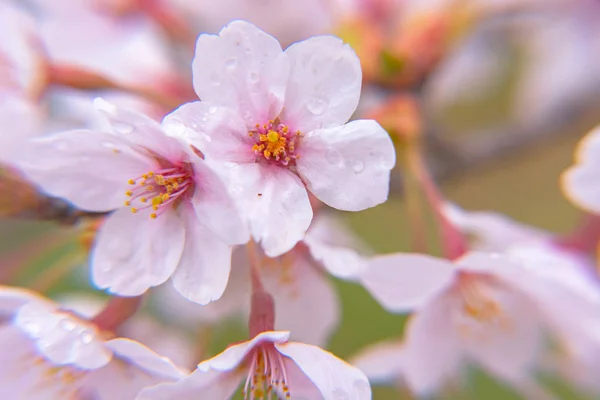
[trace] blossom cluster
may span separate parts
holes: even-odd
[[[425,101],[440,114],[460,97],[463,74],[468,70],[476,99],[499,71],[463,61],[481,56],[476,43],[495,29],[495,19],[513,18],[504,29],[522,30],[519,16],[539,13],[561,21],[559,33],[542,27],[527,46],[534,59],[519,76],[536,75],[535,63],[570,62],[517,86],[515,115],[505,119],[508,129],[538,130],[556,113],[557,91],[583,101],[589,84],[564,77],[565,71],[582,60],[570,46],[557,55],[544,46],[574,27],[585,14],[591,31],[600,12],[587,2],[503,0],[490,4],[483,0],[425,2],[381,0],[278,2],[228,0],[224,2],[141,0],[0,1],[0,141],[0,218],[44,221],[28,231],[30,244],[11,252],[19,233],[8,221],[0,279],[0,399],[227,399],[368,400],[375,397],[372,385],[391,385],[413,398],[459,392],[468,380],[468,366],[480,369],[527,399],[552,399],[553,392],[538,375],[546,374],[594,397],[600,394],[595,372],[600,363],[600,285],[594,264],[600,231],[600,167],[593,161],[600,150],[600,127],[589,133],[576,150],[576,162],[559,178],[566,197],[586,214],[573,234],[561,236],[488,212],[469,212],[446,200],[436,185],[424,151],[429,125]],[[325,349],[342,317],[338,286],[359,287],[389,314],[410,315],[395,337],[363,348],[346,361]],[[401,174],[406,217],[396,223],[408,227],[411,250],[377,255],[344,224],[338,211],[359,212],[384,204],[398,185],[395,174]],[[238,341],[220,333],[241,321],[246,327]],[[587,37],[572,39],[584,54],[598,44]],[[227,344],[214,355],[208,343],[221,337]],[[428,240],[426,219],[432,221],[435,239]],[[535,79],[557,82],[553,92]],[[27,269],[32,255],[39,256],[33,273]],[[362,324],[377,327],[375,317]],[[600,75],[587,63],[589,75]]]

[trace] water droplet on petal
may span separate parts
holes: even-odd
[[[117,133],[124,134],[130,134],[134,129],[133,125],[127,123],[116,121],[112,123],[113,130],[114,129]]]
[[[220,78],[220,74],[216,72],[214,72],[210,74],[209,79],[211,82],[213,86],[220,86],[221,84]]]
[[[359,174],[360,173],[364,170],[365,166],[364,162],[360,160],[358,160],[354,162],[353,167],[355,174]]]
[[[84,331],[83,331],[80,338],[81,338],[81,340],[84,344],[88,344],[92,342],[94,336],[93,335],[93,334],[86,330]]]
[[[208,110],[209,115],[210,114],[214,114],[218,111],[218,107],[214,106],[210,106]]]
[[[310,98],[307,103],[307,109],[312,113],[316,115],[322,115],[327,109],[329,105],[328,98],[322,95],[317,94]]]
[[[30,336],[38,338],[41,332],[41,328],[39,324],[35,322],[29,321],[23,325],[23,328]]]
[[[66,331],[72,331],[76,328],[76,324],[72,321],[68,319],[63,319],[59,324],[62,329]]]
[[[108,141],[104,141],[103,143],[102,141],[102,146],[109,149],[113,149],[117,147],[116,146],[114,143]]]
[[[257,73],[253,71],[249,73],[249,80],[251,83],[255,83],[258,82],[259,78],[258,73]]]
[[[230,58],[225,61],[225,67],[229,70],[234,70],[237,65],[237,59],[235,58]]]
[[[342,156],[340,152],[336,150],[332,149],[331,149],[326,152],[325,157],[328,162],[332,165],[338,166],[342,166],[343,162]]]
[[[350,398],[349,394],[344,390],[340,388],[337,388],[333,390],[331,394],[332,396],[331,398],[335,400],[349,400]]]

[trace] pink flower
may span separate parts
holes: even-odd
[[[332,207],[349,211],[357,211],[378,205],[387,199],[390,169],[395,165],[395,153],[391,140],[385,131],[373,120],[358,120],[345,124],[356,108],[361,90],[361,72],[359,60],[353,51],[339,39],[331,36],[316,37],[292,45],[284,53],[276,40],[247,22],[236,21],[223,28],[219,35],[200,35],[193,64],[194,89],[202,101],[185,104],[165,119],[181,126],[175,134],[184,136],[210,159],[222,165],[221,171],[227,178],[231,191],[240,201],[249,221],[251,232],[256,241],[261,243],[269,258],[281,255],[292,248],[304,235],[313,218],[307,190]]]
[[[547,333],[560,344],[597,354],[600,342],[593,339],[599,321],[597,314],[600,297],[600,286],[595,282],[582,280],[577,269],[559,262],[553,265],[539,253],[520,252],[518,256],[504,256],[497,254],[469,253],[455,263],[422,255],[400,254],[376,257],[362,276],[362,282],[386,309],[397,312],[416,311],[406,329],[403,346],[394,343],[371,350],[356,361],[370,375],[380,379],[390,379],[383,369],[396,372],[392,375],[401,376],[416,393],[422,394],[434,391],[450,380],[458,378],[463,363],[473,363],[527,393],[537,388],[531,374],[538,367],[546,350],[545,341]]]
[[[0,366],[0,398],[41,400],[46,399],[91,398],[102,400],[131,400],[142,388],[166,381],[176,381],[184,376],[184,372],[175,367],[169,360],[156,354],[146,347],[130,339],[107,337],[107,332],[101,332],[91,323],[70,312],[59,310],[58,305],[31,292],[0,286],[0,350],[3,356]]]
[[[164,135],[161,125],[143,115],[119,109],[100,100],[96,104],[108,118],[109,128],[106,132],[81,130],[65,132],[49,137],[37,139],[33,144],[25,169],[29,176],[51,195],[65,198],[84,210],[96,212],[116,211],[109,216],[98,234],[92,258],[92,274],[96,285],[122,295],[132,296],[141,294],[149,288],[163,283],[172,276],[173,285],[184,296],[193,301],[204,304],[221,297],[227,283],[230,268],[231,244],[248,241],[248,233],[221,181],[202,159],[195,155],[189,145]]]
[[[353,400],[371,399],[371,390],[367,379],[362,372],[339,359],[332,354],[315,346],[288,341],[289,332],[268,331],[259,334],[250,341],[231,346],[220,354],[199,364],[196,370],[186,378],[176,383],[159,385],[143,390],[138,398],[143,400],[156,399],[193,398],[199,396],[209,399],[223,399],[230,398],[238,387],[240,381],[245,379],[244,390],[244,398],[251,400],[265,399],[273,396],[284,399],[334,399],[341,398]]]

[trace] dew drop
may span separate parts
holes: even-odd
[[[307,105],[307,109],[312,113],[316,115],[322,115],[326,111],[329,104],[328,100],[325,96],[319,95],[315,95],[310,99],[308,100]]]
[[[361,173],[364,170],[365,166],[364,162],[360,160],[358,160],[354,162],[353,167],[353,171],[357,174]]]
[[[214,72],[210,74],[209,79],[210,80],[212,85],[216,87],[221,86],[220,75],[218,72]]]
[[[237,59],[235,58],[230,58],[225,61],[225,66],[228,70],[232,70],[236,68],[237,64]]]
[[[214,114],[217,113],[218,109],[216,106],[210,106],[208,110],[209,115],[210,114]]]
[[[62,329],[66,331],[72,331],[76,328],[76,324],[72,321],[68,319],[63,319],[59,324]]]
[[[38,323],[30,321],[28,321],[23,325],[23,329],[30,335],[33,337],[39,337],[39,336],[41,332],[41,327]]]
[[[116,121],[112,123],[113,130],[114,129],[117,133],[124,134],[129,134],[134,131],[134,127],[130,124]]]
[[[86,330],[82,332],[81,337],[81,342],[85,344],[88,344],[92,342],[93,338],[93,335],[88,331]]]
[[[249,73],[249,80],[251,83],[255,83],[258,82],[259,78],[258,73],[253,71]]]
[[[331,393],[331,398],[334,400],[349,400],[350,398],[349,394],[344,390],[340,388],[335,388]]]
[[[102,146],[109,149],[113,149],[117,147],[116,146],[114,143],[108,141],[104,141],[103,143],[102,141]]]
[[[331,149],[326,152],[325,157],[328,162],[332,165],[341,166],[343,161],[342,156],[340,152],[336,150]]]

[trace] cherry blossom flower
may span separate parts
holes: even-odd
[[[259,334],[249,341],[231,346],[220,354],[199,364],[193,373],[179,382],[171,384],[160,384],[142,391],[138,397],[143,400],[152,399],[193,398],[200,396],[207,398],[222,399],[230,398],[244,379],[244,398],[254,400],[269,398],[273,396],[285,399],[329,399],[344,398],[358,400],[371,399],[371,390],[367,379],[361,371],[347,364],[330,353],[312,345],[288,341],[289,332],[281,331],[267,331]]]
[[[193,67],[194,89],[202,101],[185,104],[165,118],[174,124],[170,134],[183,136],[203,152],[207,158],[219,163],[233,195],[240,201],[248,219],[252,235],[263,247],[268,257],[276,257],[291,249],[304,235],[313,218],[307,190],[328,205],[342,210],[357,211],[378,205],[387,199],[390,169],[395,165],[395,153],[391,140],[385,131],[373,120],[357,120],[345,124],[357,107],[361,85],[360,63],[354,52],[340,40],[331,36],[316,37],[294,44],[283,52],[277,40],[250,24],[242,21],[235,21],[222,29],[219,35],[201,35],[198,39]]]
[[[356,364],[366,367],[365,371],[383,379],[390,378],[381,372],[383,367],[399,372],[411,389],[420,394],[433,392],[450,380],[458,378],[463,363],[474,363],[526,393],[538,389],[530,375],[538,366],[546,348],[545,338],[548,333],[560,343],[570,346],[586,338],[585,345],[575,345],[576,350],[584,347],[589,351],[597,351],[599,342],[591,339],[599,321],[596,315],[600,286],[592,281],[581,280],[577,269],[566,266],[561,262],[552,264],[537,253],[503,256],[499,254],[469,253],[454,263],[423,255],[397,254],[375,257],[363,276],[362,282],[382,305],[391,311],[402,312],[412,310],[416,312],[406,328],[404,344],[391,343],[387,352],[378,348],[357,359]],[[565,318],[577,320],[577,323],[565,323]]]
[[[0,287],[0,345],[3,358],[0,368],[0,396],[4,398],[35,399],[83,398],[131,400],[142,388],[166,381],[176,381],[184,376],[184,372],[177,368],[167,359],[158,355],[139,343],[128,339],[111,337],[109,333],[99,331],[95,325],[70,312],[60,310],[57,304],[26,290]]]
[[[163,283],[172,276],[173,285],[184,296],[203,305],[220,297],[226,286],[230,270],[231,244],[247,242],[248,234],[223,183],[200,157],[186,144],[163,134],[161,125],[143,115],[117,108],[99,99],[96,104],[106,117],[111,129],[105,131],[76,130],[38,139],[31,144],[31,152],[23,166],[29,177],[51,195],[65,198],[81,209],[94,212],[116,211],[109,216],[98,233],[92,257],[92,273],[95,284],[112,292],[127,296],[139,295],[149,288]]]

